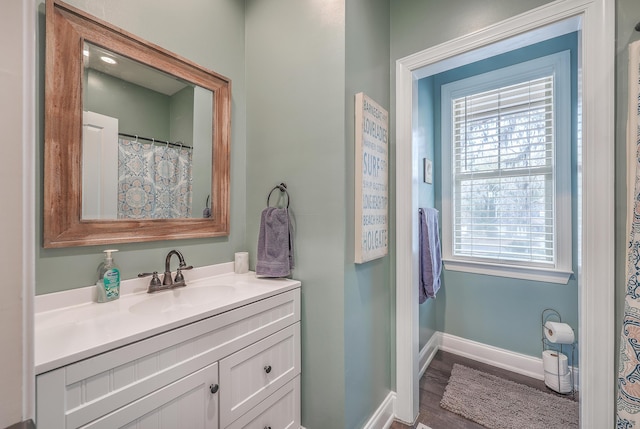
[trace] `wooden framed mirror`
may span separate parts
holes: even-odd
[[[221,236],[229,234],[231,83],[229,79],[58,0],[47,0],[46,11],[44,216],[44,248],[51,248]],[[131,99],[106,102],[117,92],[125,94],[159,94],[136,99],[151,107],[134,107],[133,112],[144,113],[147,117],[126,113],[125,107],[132,108]],[[125,64],[123,71],[113,73],[90,58],[105,56],[112,62]],[[155,110],[167,103],[168,118],[164,118]],[[118,83],[113,90],[105,89],[106,81]],[[135,158],[127,148],[137,150]],[[173,88],[165,90],[162,82]]]

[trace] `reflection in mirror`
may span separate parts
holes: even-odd
[[[85,41],[83,51],[83,94],[82,219],[172,219],[201,217],[211,191],[211,156],[213,95],[211,91],[147,66],[111,51]]]
[[[46,28],[43,247],[50,248],[225,236],[229,234],[230,180],[231,81],[227,78],[58,0],[46,0]],[[115,65],[101,61],[102,55]]]

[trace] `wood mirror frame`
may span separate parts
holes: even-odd
[[[44,198],[44,248],[52,248],[221,236],[229,234],[230,174],[231,82],[228,78],[209,70],[58,0],[46,0],[45,133]],[[212,91],[213,95],[213,141],[211,218],[121,220],[82,220],[82,107],[83,44],[85,40]]]

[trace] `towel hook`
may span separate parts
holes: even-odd
[[[281,192],[285,192],[287,199],[287,208],[289,208],[290,201],[290,197],[287,190],[287,185],[283,182],[273,188],[272,189],[268,195],[267,200],[267,207],[269,207],[269,202],[271,194],[277,189]]]

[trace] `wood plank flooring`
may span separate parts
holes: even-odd
[[[555,393],[545,386],[544,381],[535,379],[485,364],[447,352],[438,351],[431,362],[420,381],[420,406],[418,419],[415,426],[408,426],[396,421],[392,424],[391,429],[411,429],[416,427],[418,423],[422,423],[433,429],[482,429],[485,427],[439,407],[440,403],[450,376],[453,365],[456,363],[485,372],[550,393]],[[578,400],[578,394],[574,400]]]

